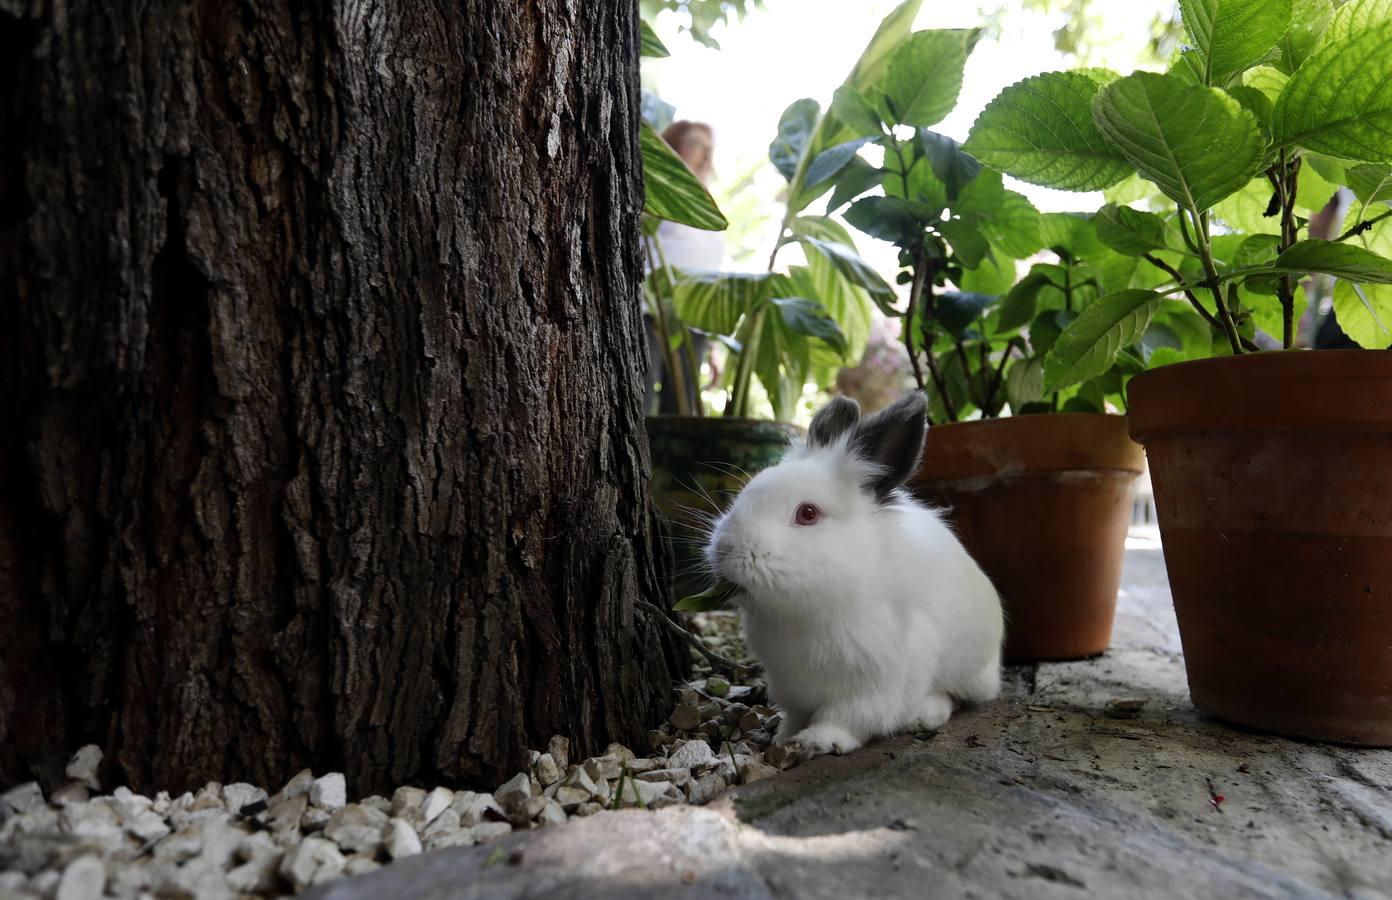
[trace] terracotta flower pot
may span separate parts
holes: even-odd
[[[722,512],[749,476],[779,461],[791,440],[801,437],[804,431],[792,424],[757,419],[720,417],[652,416],[645,419],[652,465],[651,493],[656,507],[669,520],[671,544],[675,561],[673,592],[677,598],[704,589],[710,580],[703,574],[702,548],[708,529],[701,515]]]
[[[1007,617],[1005,656],[1012,660],[1078,659],[1104,652],[1110,641],[1130,514],[1133,483],[1144,467],[1142,449],[1128,438],[1124,417],[1095,414],[1058,414],[1023,416],[934,426],[928,432],[923,461],[910,486],[921,499],[943,508],[968,550],[992,579],[1001,594]]]
[[[1130,383],[1131,434],[1147,447],[1165,554],[1184,650],[1192,699],[1201,710],[1229,721],[1280,734],[1363,745],[1392,746],[1392,353],[1361,350],[1262,353],[1172,365],[1139,376]]]

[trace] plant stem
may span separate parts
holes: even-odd
[[[692,634],[675,621],[659,607],[645,600],[635,600],[637,606],[652,614],[658,621],[703,655],[714,667],[740,676],[749,668],[709,649],[699,638]]]
[[[1208,236],[1208,221],[1205,214],[1193,210],[1195,233],[1199,246],[1199,255],[1203,264],[1207,282],[1213,293],[1218,311],[1218,316],[1225,334],[1228,338],[1234,354],[1239,356],[1244,351],[1230,311],[1224,302]],[[1180,211],[1181,219],[1184,215],[1184,211]]]
[[[664,380],[663,389],[671,388],[675,395],[675,403],[679,415],[691,415],[691,406],[687,392],[685,374],[680,360],[671,345],[671,336],[668,330],[663,298],[655,289],[646,293],[653,298],[653,307],[650,312],[661,343],[667,376]],[[654,247],[660,242],[655,233],[646,247],[651,272],[655,273],[658,269],[658,264],[654,256]],[[671,284],[671,272],[665,266],[665,260],[662,265],[670,288]],[[683,334],[683,341],[687,340]]]
[[[1213,328],[1220,331],[1224,330],[1221,322],[1203,306],[1195,294],[1184,285],[1184,278],[1180,272],[1161,259],[1150,254],[1146,254],[1142,257],[1149,263],[1167,273],[1178,282],[1184,295],[1199,315]],[[1256,343],[1246,338],[1241,338],[1244,349],[1254,351],[1260,349]]]
[[[694,343],[690,332],[682,322],[681,345],[686,356],[691,377],[695,383],[691,385],[690,398],[692,407],[683,414],[698,416],[704,416],[704,410],[700,395],[700,365],[696,355]],[[668,297],[674,304],[675,282],[672,275],[672,270],[668,264],[663,245],[656,233],[653,237],[653,245],[660,264],[666,276],[669,292]],[[688,397],[684,390],[681,401],[686,401]],[[685,379],[685,370],[683,370],[683,382]],[[683,404],[679,403],[679,411]]]
[[[1278,169],[1273,179],[1280,208],[1281,217],[1280,221],[1281,233],[1278,245],[1278,255],[1295,243],[1298,230],[1294,214],[1294,208],[1298,174],[1301,162],[1300,157],[1288,162],[1287,151],[1284,147],[1280,150]],[[1280,277],[1278,284],[1278,295],[1283,312],[1282,339],[1283,348],[1290,349],[1294,342],[1294,331],[1295,281],[1293,275],[1287,274]]]
[[[1013,350],[1016,349],[1018,338],[1014,336],[1008,340],[994,374],[988,399],[988,404],[998,412],[995,404],[1003,383],[1003,374],[1004,370]],[[995,413],[990,416],[994,417]]]
[[[1341,242],[1366,232],[1372,228],[1375,224],[1392,216],[1392,210],[1388,210],[1370,219],[1364,220],[1351,227],[1345,232],[1332,240],[1336,242]]]
[[[913,344],[913,326],[915,311],[921,295],[923,278],[923,273],[917,257],[915,257],[910,296],[903,326],[903,339],[906,351],[909,357],[916,384],[920,391],[926,390],[926,386],[918,359]]]
[[[913,259],[915,286],[911,293],[911,308],[922,306],[922,322],[920,330],[923,336],[923,349],[931,377],[950,421],[956,422],[958,415],[937,362],[928,333],[928,326],[934,310],[934,299],[932,283],[936,276],[936,270],[925,258],[921,236],[913,252]],[[912,349],[911,334],[906,323],[905,342],[916,368],[916,360]]]

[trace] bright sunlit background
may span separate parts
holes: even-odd
[[[784,108],[800,98],[813,98],[825,109],[885,16],[902,0],[766,0],[742,19],[733,16],[708,31],[720,49],[703,46],[682,29],[691,18],[671,11],[658,12],[651,24],[672,55],[667,58],[642,60],[643,88],[674,108],[673,117],[708,123],[714,130],[716,178],[710,189],[731,223],[725,234],[726,271],[761,271],[766,268],[781,220],[784,179],[768,161],[768,150]],[[1171,48],[1162,44],[1176,33],[1177,0],[964,0],[946,3],[929,1],[915,22],[915,29],[984,27],[984,35],[969,57],[957,108],[933,129],[964,142],[977,115],[1001,89],[1033,73],[1099,65],[1126,73],[1139,68],[1160,69]],[[1105,201],[1096,193],[1067,193],[1034,186],[1006,178],[1008,186],[1027,195],[1041,211],[1093,211]],[[890,245],[853,231],[859,254],[890,282],[898,270],[897,251]],[[809,384],[794,420],[802,425],[825,399],[822,388]],[[723,409],[725,396],[705,371],[703,396],[709,410]],[[803,263],[801,248],[792,243],[779,250],[778,267]],[[823,214],[826,198],[814,202],[805,214]],[[755,406],[766,406],[756,382]],[[874,162],[874,147],[862,152]]]
[[[715,130],[717,182],[712,189],[733,222],[727,238],[728,269],[753,270],[763,268],[777,228],[778,194],[784,180],[766,159],[781,112],[795,100],[810,96],[825,107],[896,0],[767,0],[763,9],[754,10],[742,21],[718,25],[710,32],[722,49],[706,48],[678,30],[679,15],[662,12],[654,27],[671,52],[670,58],[643,60],[644,86],[675,107],[676,118],[708,122]],[[1027,2],[982,5],[966,0],[957,3],[927,3],[916,22],[916,28],[972,28],[987,20],[992,26],[970,56],[957,109],[934,129],[962,142],[979,112],[1003,87],[1032,74],[1087,64],[1129,71],[1154,61],[1150,49],[1154,22],[1172,18],[1175,0],[1094,0],[1090,4]],[[1042,211],[1089,210],[1101,205],[1100,195],[1066,193],[1014,182]],[[1083,59],[1057,51],[1055,31],[1076,24],[1080,5],[1086,18],[1086,51]],[[885,274],[895,269],[893,249],[858,236],[861,252]],[[810,210],[820,213],[823,200]]]

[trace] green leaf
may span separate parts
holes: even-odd
[[[1148,178],[1156,183],[1166,195],[1188,209],[1201,212],[1244,186],[1261,167],[1265,152],[1265,141],[1253,115],[1220,90],[1187,84],[1171,76],[1139,72],[1108,85],[1097,96],[1092,107],[1099,130]]]
[[[1228,94],[1238,101],[1240,105],[1252,114],[1264,134],[1269,136],[1271,118],[1273,107],[1273,102],[1267,95],[1257,88],[1245,85],[1237,85],[1224,89]]]
[[[949,202],[955,201],[962,189],[975,179],[982,171],[982,164],[961,150],[961,144],[951,138],[922,127],[918,132],[919,141],[933,172],[946,188],[946,197]]]
[[[1055,72],[1029,77],[1006,88],[991,101],[976,120],[962,149],[982,162],[1022,180],[1042,186],[1075,191],[1099,190],[1122,180],[1132,168],[1098,131],[1091,112],[1093,100],[1102,87],[1094,80],[1077,72]]]
[[[884,176],[884,172],[857,156],[852,158],[839,175],[834,189],[826,207],[829,214],[872,188],[880,184]]]
[[[1073,314],[1062,310],[1047,310],[1038,314],[1029,326],[1029,334],[1031,345],[1036,355],[1044,359],[1062,334],[1064,329],[1077,317]]]
[[[1290,79],[1275,105],[1272,122],[1273,140],[1280,145],[1295,144],[1317,152],[1355,161],[1386,163],[1392,161],[1392,31],[1392,20],[1323,45]]]
[[[709,192],[675,152],[648,122],[642,121],[640,125],[640,146],[644,170],[645,196],[645,211],[658,218],[706,230],[723,230],[729,225]]]
[[[1320,47],[1339,41],[1392,19],[1392,0],[1351,0],[1338,8],[1321,38]]]
[[[846,338],[846,353],[840,355],[820,341],[811,347],[811,359],[814,369],[823,368],[830,370],[828,381],[834,380],[835,370],[842,365],[842,356],[856,362],[863,356],[870,332],[876,303],[889,314],[894,313],[891,304],[893,298],[871,301],[866,291],[849,283],[831,261],[816,253],[809,253],[806,266],[791,266],[788,273],[793,284],[793,295],[814,298],[823,305],[830,317],[838,324]]]
[[[1341,280],[1334,285],[1333,308],[1339,325],[1348,337],[1365,349],[1382,350],[1392,346],[1392,286],[1377,284],[1360,285]]]
[[[955,337],[961,337],[964,331],[980,317],[984,310],[997,301],[998,297],[963,292],[945,291],[936,296],[934,302],[934,322]]]
[[[847,347],[846,339],[838,324],[828,315],[826,309],[819,303],[802,297],[777,297],[770,301],[778,311],[785,326],[792,332],[818,338],[825,342],[839,354],[844,355]]]
[[[1347,173],[1347,183],[1359,200],[1365,205],[1384,201],[1392,202],[1392,166],[1368,164],[1361,164],[1348,168]]]
[[[1045,390],[1052,391],[1090,379],[1107,371],[1113,365],[1119,351],[1137,341],[1146,332],[1152,317],[1162,301],[1162,295],[1152,291],[1129,290],[1098,299],[1084,310],[1068,327],[1049,351],[1045,361]]]
[[[880,79],[887,68],[891,54],[908,37],[913,22],[922,4],[922,0],[906,0],[885,17],[844,83],[848,87],[863,94]],[[798,212],[815,198],[816,194],[805,189],[805,167],[816,155],[835,145],[866,134],[845,124],[835,114],[827,113],[818,123],[790,180],[788,196],[794,199],[790,205],[793,212]]]
[[[1039,290],[1052,283],[1048,277],[1035,268],[1009,290],[1002,304],[998,326],[1001,331],[1007,332],[1023,326],[1034,317]]]
[[[861,137],[839,144],[824,151],[811,161],[806,170],[805,183],[809,188],[835,176],[846,167],[857,152],[870,138]]]
[[[1040,213],[1024,195],[1004,189],[1000,174],[992,170],[985,170],[964,186],[956,200],[952,201],[952,210],[963,218],[974,222],[994,247],[1012,258],[1026,258],[1042,247]]]
[[[1014,259],[1002,258],[997,255],[982,261],[981,265],[973,269],[964,269],[957,283],[962,291],[1000,296],[1008,293],[1016,279],[1016,265]]]
[[[1158,215],[1108,203],[1100,209],[1096,217],[1097,234],[1102,243],[1120,253],[1133,256],[1139,256],[1168,247],[1168,224]]]
[[[1299,274],[1317,272],[1360,283],[1392,284],[1392,261],[1363,247],[1344,242],[1335,242],[1317,239],[1308,239],[1297,242],[1279,256],[1273,266],[1273,272]]]
[[[1266,215],[1273,192],[1271,184],[1264,178],[1255,178],[1239,190],[1223,200],[1214,207],[1214,214],[1231,228],[1250,234],[1264,233],[1275,234],[1280,232],[1280,219],[1276,214]]]
[[[1007,400],[1013,413],[1018,415],[1023,407],[1027,404],[1040,401],[1044,397],[1043,380],[1044,360],[1037,356],[1014,360],[1008,369],[1004,388]]]
[[[647,21],[640,19],[640,56],[650,58],[665,58],[670,56],[669,52]]]
[[[1286,33],[1292,18],[1291,0],[1180,0],[1181,14],[1185,29],[1199,53],[1201,81],[1206,85],[1220,84],[1224,76],[1244,69],[1262,59]]]
[[[990,247],[984,235],[974,224],[962,219],[953,219],[940,222],[936,226],[938,231],[947,241],[952,248],[955,257],[965,268],[975,268],[990,254]]]
[[[796,238],[808,254],[819,254],[832,264],[848,282],[867,291],[879,303],[892,303],[896,296],[892,287],[851,248],[839,243],[805,235],[801,235]]]
[[[916,240],[927,225],[936,223],[941,210],[897,197],[870,196],[859,199],[848,208],[843,217],[849,224],[871,236],[892,243],[901,244]]]
[[[958,30],[927,30],[914,33],[895,50],[884,77],[867,95],[885,122],[929,127],[944,118],[955,106],[961,89],[963,72],[968,52],[968,33]]]
[[[673,606],[673,610],[692,613],[724,609],[730,606],[734,597],[741,589],[730,583],[718,580],[715,584],[700,593],[682,598]]]
[[[884,133],[879,114],[861,93],[848,85],[843,85],[834,92],[830,113],[857,137],[877,137]]]
[[[679,318],[689,326],[711,333],[734,335],[743,317],[776,295],[782,295],[792,292],[787,276],[777,273],[700,272],[684,270],[678,273],[672,292],[674,305]]]
[[[1273,105],[1288,82],[1288,75],[1271,66],[1259,66],[1246,72],[1243,77],[1243,84],[1261,91]]]
[[[777,135],[769,148],[769,158],[777,170],[789,181],[793,181],[801,158],[819,122],[820,105],[810,97],[795,101],[787,107],[780,117]]]
[[[1277,44],[1281,57],[1275,61],[1275,66],[1287,74],[1294,72],[1313,52],[1334,15],[1334,0],[1293,0],[1290,26]]]

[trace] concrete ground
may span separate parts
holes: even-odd
[[[818,759],[773,778],[736,789],[709,806],[606,812],[556,828],[519,833],[487,846],[442,851],[402,861],[374,874],[329,884],[311,895],[326,900],[390,897],[455,898],[727,897],[732,898],[976,897],[1040,898],[1115,897],[1392,897],[1392,752],[1322,746],[1247,733],[1201,717],[1190,703],[1159,543],[1139,540],[1130,548],[1112,650],[1098,660],[1010,668],[1003,699],[957,715],[937,734],[894,738],[845,757]]]

